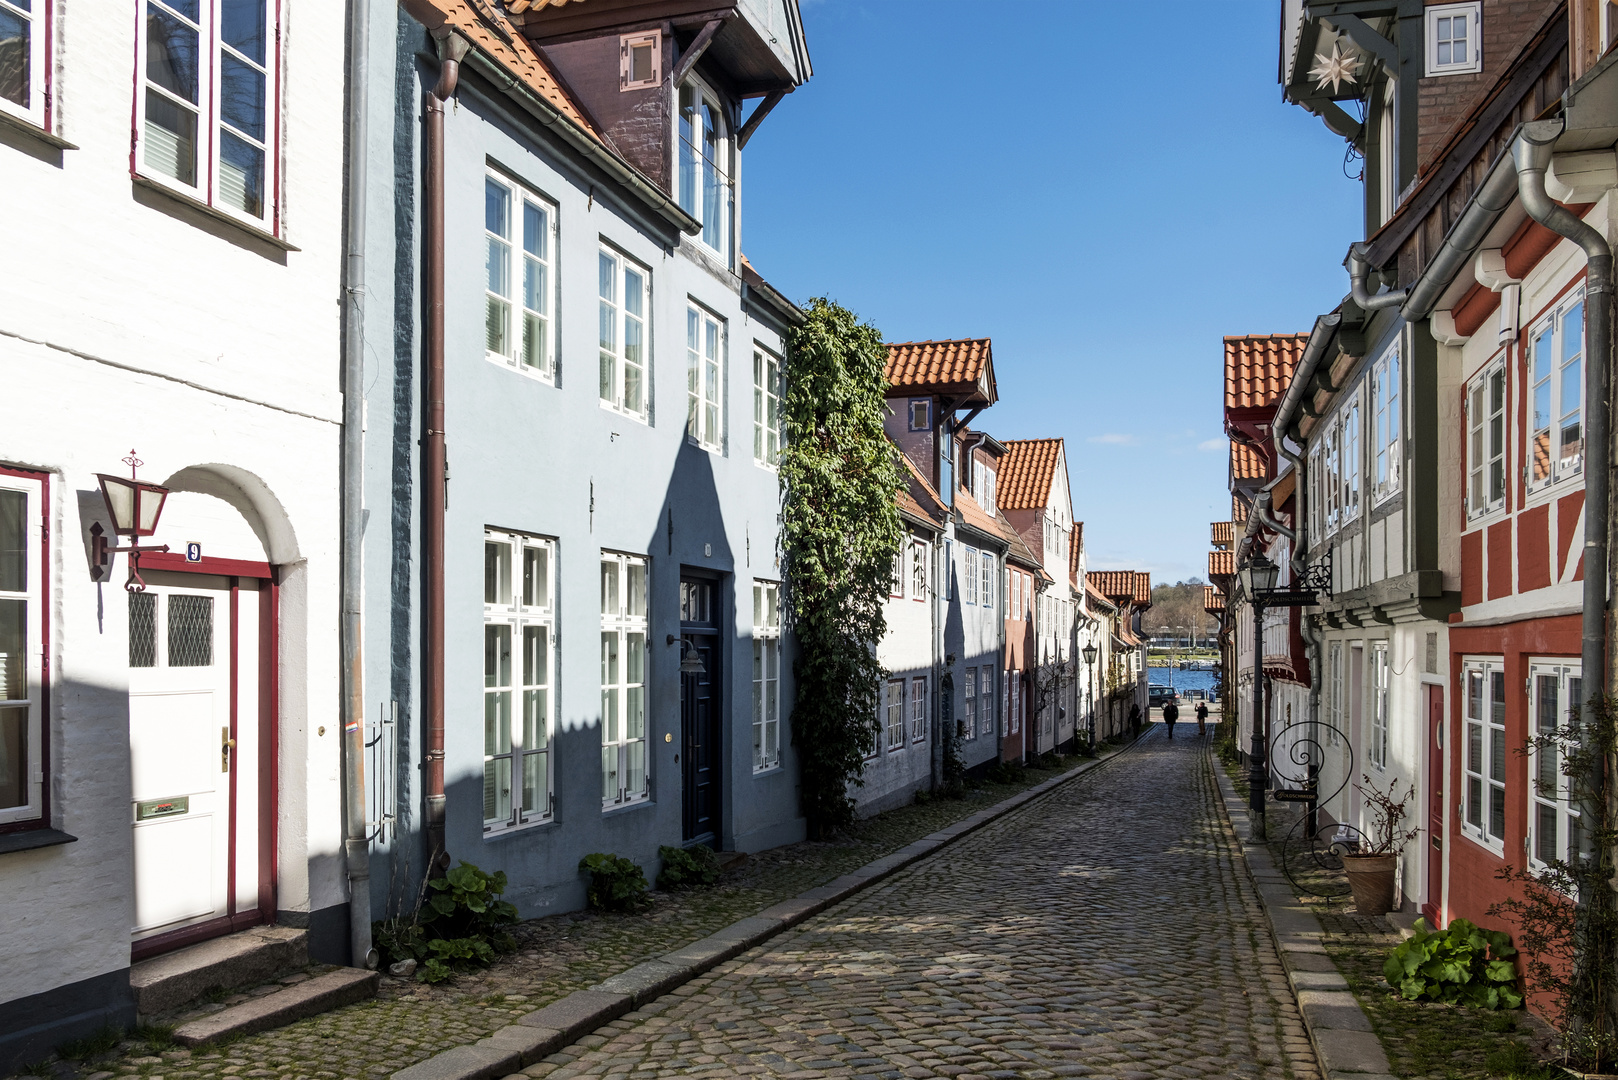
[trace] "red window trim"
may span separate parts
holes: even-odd
[[[38,818],[0,824],[0,835],[49,828],[51,820],[50,695],[52,671],[50,605],[45,600],[51,595],[50,514],[50,473],[0,465],[0,474],[38,482],[41,490],[40,506],[41,540],[40,565],[40,627],[41,679],[39,761],[41,780],[40,812]]]

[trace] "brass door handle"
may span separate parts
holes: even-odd
[[[229,772],[231,751],[237,746],[236,740],[229,737],[229,726],[221,728],[221,772]]]

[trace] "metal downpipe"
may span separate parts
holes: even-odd
[[[1349,272],[1352,301],[1362,310],[1368,312],[1403,305],[1410,291],[1403,289],[1372,295],[1368,292],[1369,267],[1364,258],[1367,245],[1362,242],[1351,245],[1345,264]]]
[[[349,887],[350,961],[354,967],[374,968],[379,960],[371,935],[370,857],[366,809],[364,707],[361,623],[363,558],[362,537],[364,458],[364,360],[365,212],[367,191],[369,0],[349,0],[346,212],[343,308],[341,491],[341,740],[345,862]]]

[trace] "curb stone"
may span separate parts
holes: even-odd
[[[1388,1058],[1367,1017],[1324,947],[1324,933],[1314,913],[1298,901],[1283,873],[1275,865],[1266,846],[1245,841],[1250,815],[1210,747],[1209,762],[1219,788],[1223,814],[1257,894],[1322,1071],[1327,1080],[1394,1080]]]
[[[531,1066],[590,1033],[713,969],[999,818],[1120,757],[1139,743],[1137,738],[1108,754],[1085,762],[829,882],[774,905],[674,951],[639,964],[588,989],[574,992],[471,1045],[452,1048],[391,1074],[390,1080],[497,1080]]]

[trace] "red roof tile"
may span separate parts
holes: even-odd
[[[888,343],[885,375],[891,388],[898,391],[923,390],[934,392],[982,392],[978,395],[991,403],[996,399],[990,338],[943,341]]]
[[[1069,546],[1070,556],[1070,573],[1076,574],[1080,568],[1083,538],[1083,522],[1075,522],[1071,531],[1071,541]]]
[[[998,521],[987,514],[978,504],[969,491],[963,489],[956,492],[955,509],[962,523],[982,533],[992,536],[1003,536]]]
[[[1149,572],[1134,572],[1134,601],[1137,607],[1148,608],[1152,605],[1152,596],[1151,581]]]
[[[1210,523],[1211,539],[1211,544],[1230,546],[1233,542],[1233,523],[1228,521]]]
[[[1210,613],[1219,613],[1225,610],[1225,598],[1222,591],[1210,585],[1204,587],[1204,610]]]
[[[1225,406],[1226,410],[1274,407],[1289,386],[1293,372],[1310,335],[1294,333],[1287,334],[1228,336],[1224,338],[1225,358]]]
[[[1237,526],[1245,526],[1248,518],[1248,510],[1246,504],[1237,496],[1233,494],[1232,501],[1233,528]]]
[[[1000,506],[1012,510],[1042,509],[1048,504],[1055,470],[1062,455],[1063,439],[1006,440],[1007,453],[1001,460],[997,483],[997,498]]]
[[[1114,603],[1123,604],[1132,603],[1136,594],[1135,575],[1133,571],[1092,571],[1087,574],[1088,582]]]
[[[1234,574],[1234,552],[1229,550],[1215,550],[1208,553],[1208,573],[1210,578],[1227,578]]]
[[[920,520],[939,526],[944,523],[947,513],[939,496],[917,470],[907,456],[901,454],[900,458],[907,472],[907,487],[899,491],[897,499],[901,514],[907,513]]]
[[[1246,443],[1232,440],[1230,446],[1230,477],[1231,481],[1268,479],[1267,464],[1254,448]]]

